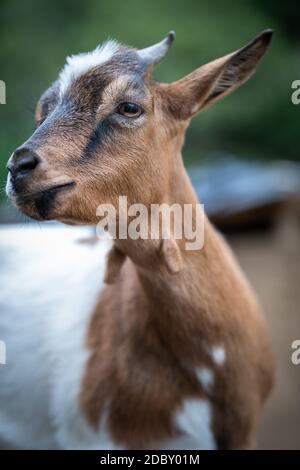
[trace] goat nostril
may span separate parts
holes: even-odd
[[[32,155],[27,155],[23,157],[17,162],[16,170],[19,171],[33,170],[37,165],[38,163],[38,161],[36,157]]]
[[[8,163],[7,167],[9,172],[15,175],[18,173],[26,173],[31,171],[34,170],[39,163],[40,161],[39,157],[33,152],[28,151],[24,151],[20,152],[16,151],[13,157],[11,162]]]

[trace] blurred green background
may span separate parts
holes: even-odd
[[[298,139],[298,127],[300,108],[291,103],[291,82],[300,78],[300,38],[299,31],[300,3],[265,0],[230,0],[226,2],[197,0],[106,1],[100,0],[54,0],[50,1],[32,0],[20,1],[0,0],[0,79],[7,83],[7,105],[0,105],[0,179],[3,184],[6,177],[5,163],[13,149],[29,137],[33,128],[33,115],[36,102],[40,94],[56,77],[67,55],[92,49],[109,36],[136,47],[144,47],[162,39],[170,29],[175,29],[177,34],[176,41],[167,58],[157,67],[156,78],[162,81],[171,81],[181,77],[204,63],[241,47],[264,29],[270,27],[275,30],[274,42],[271,49],[254,78],[231,96],[196,118],[190,127],[184,153],[187,163],[199,162],[214,152],[220,151],[234,153],[243,158],[267,159],[278,158],[299,160]]]

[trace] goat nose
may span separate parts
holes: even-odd
[[[40,159],[38,155],[33,151],[25,148],[21,148],[16,150],[9,160],[7,166],[8,171],[13,175],[11,176],[16,176],[19,174],[23,174],[23,175],[27,174],[35,169],[39,163]]]

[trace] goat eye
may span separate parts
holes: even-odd
[[[116,110],[117,113],[127,117],[130,118],[135,118],[139,117],[142,113],[142,108],[138,105],[134,103],[128,102],[124,102],[119,105]]]

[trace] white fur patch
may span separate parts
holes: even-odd
[[[211,356],[216,365],[220,366],[223,365],[226,359],[226,352],[223,346],[216,346],[211,348]]]
[[[196,368],[196,375],[204,390],[209,392],[214,383],[214,375],[211,369],[210,369],[206,367]]]
[[[5,342],[7,351],[7,365],[1,366],[0,379],[0,441],[5,441],[17,448],[47,449],[56,448],[99,448],[116,448],[107,432],[105,415],[103,415],[99,432],[95,432],[88,425],[80,409],[78,399],[81,383],[89,353],[84,345],[90,320],[102,288],[106,262],[106,254],[111,245],[110,241],[100,241],[94,244],[77,242],[94,234],[87,228],[72,228],[29,224],[24,227],[18,225],[0,229],[0,267],[2,283],[0,293],[0,338]]]
[[[113,40],[109,40],[92,51],[87,53],[82,53],[68,57],[67,57],[65,66],[59,75],[60,91],[61,96],[63,95],[70,85],[74,79],[75,79],[89,71],[89,70],[106,62],[117,52],[120,46],[117,42]]]
[[[182,408],[176,416],[176,422],[178,430],[181,434],[177,439],[173,439],[164,446],[163,449],[200,450],[212,450],[216,449],[216,444],[213,433],[211,429],[211,407],[209,401],[200,399],[190,399],[185,401]]]

